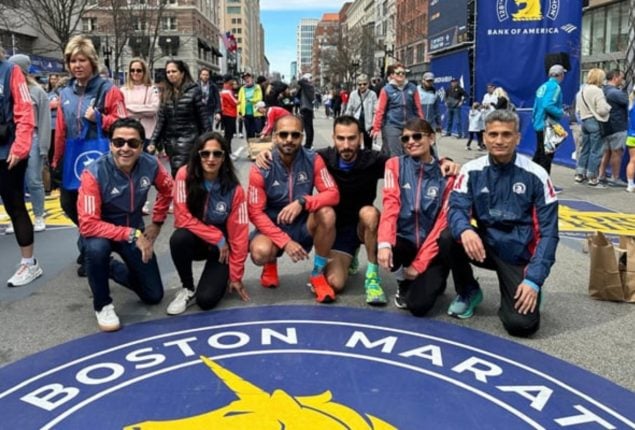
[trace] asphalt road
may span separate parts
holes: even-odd
[[[633,304],[595,301],[588,296],[589,257],[582,252],[582,241],[563,231],[555,265],[544,289],[541,330],[531,339],[511,339],[589,370],[633,391],[635,383],[635,309]],[[55,228],[36,234],[36,254],[45,272],[44,276],[28,286],[10,289],[4,284],[0,286],[0,366],[59,344],[98,331],[86,280],[76,276],[76,230],[72,228]],[[220,304],[220,308],[255,306],[270,304],[314,304],[314,298],[305,285],[311,262],[293,264],[284,256],[279,263],[281,286],[276,290],[263,289],[258,282],[260,270],[248,260],[245,281],[251,297],[250,302],[244,303],[234,296],[228,296]],[[142,305],[132,293],[116,285],[112,287],[114,303],[123,325],[166,317],[165,308],[180,285],[169,255],[168,243],[172,219],[168,219],[158,241],[156,248],[166,290],[165,302],[156,306]],[[559,196],[561,200],[590,202],[606,209],[606,217],[616,226],[621,221],[631,225],[635,196],[614,188],[598,190],[574,183],[572,169],[554,166],[552,174],[555,183],[566,190]],[[473,319],[461,321],[446,316],[446,309],[454,295],[452,281],[448,281],[448,288],[428,317],[449,323],[472,328],[509,339],[496,314],[499,300],[496,276],[491,272],[476,270],[485,296]],[[365,307],[363,292],[363,275],[365,256],[361,252],[361,273],[351,278],[346,289],[334,304],[317,306]],[[10,235],[0,235],[0,279],[9,279],[19,258],[14,237]],[[483,154],[477,151],[465,151],[465,140],[446,137],[438,141],[441,154],[462,163]],[[319,112],[316,121],[316,147],[330,145],[331,123]],[[595,213],[595,219],[565,224],[573,230],[592,228],[605,215]],[[382,273],[384,289],[392,296],[397,286],[389,273]],[[245,186],[250,163],[244,156],[237,163],[242,181]],[[379,312],[402,312],[391,305],[373,310]],[[233,145],[244,144],[244,139],[236,139]],[[193,306],[187,313],[201,312]]]

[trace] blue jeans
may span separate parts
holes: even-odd
[[[457,133],[459,137],[462,137],[463,135],[462,123],[461,110],[460,106],[452,108],[448,108],[448,118],[446,134],[451,135],[455,117],[457,122]]]
[[[26,174],[26,184],[30,193],[33,212],[36,217],[41,217],[44,213],[45,192],[42,178],[43,158],[46,154],[40,154],[39,140],[37,134],[33,132],[33,137],[32,144],[29,156]]]
[[[575,173],[580,174],[589,178],[597,178],[599,167],[603,154],[603,140],[600,133],[600,127],[596,119],[592,117],[582,120],[582,146],[577,161]]]
[[[157,304],[162,300],[164,292],[156,257],[154,254],[148,263],[143,263],[141,252],[135,245],[124,241],[114,241],[103,238],[90,237],[83,239],[83,246],[84,258],[89,285],[93,294],[93,305],[95,310],[99,311],[105,306],[112,302],[110,295],[109,278],[136,293],[143,302],[149,304]],[[117,260],[111,259],[112,251],[118,254],[123,258],[123,263]]]

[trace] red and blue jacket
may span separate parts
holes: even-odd
[[[419,273],[424,273],[430,263],[438,253],[438,239],[443,230],[447,228],[447,220],[448,198],[454,182],[454,177],[443,178],[437,159],[430,163],[423,163],[407,155],[395,157],[388,160],[385,168],[383,198],[383,211],[381,216],[378,234],[378,244],[389,244],[394,247],[398,236],[416,245],[418,252],[411,266]]]
[[[465,230],[474,228],[470,223],[472,217],[478,222],[476,229],[485,242],[502,260],[515,265],[526,265],[525,283],[538,290],[544,283],[555,260],[555,252],[559,241],[558,222],[558,202],[552,182],[545,170],[525,157],[515,154],[513,160],[506,164],[496,164],[488,155],[466,163],[462,168],[450,198],[449,223],[454,238],[459,240]]]
[[[0,160],[8,159],[10,152],[22,160],[28,157],[31,147],[34,124],[33,106],[31,96],[23,74],[18,66],[4,60],[0,60],[0,84],[3,88],[0,92],[0,124],[6,127],[5,142],[0,142]]]
[[[155,157],[142,152],[130,174],[118,169],[110,152],[89,165],[82,174],[77,204],[78,210],[80,235],[87,237],[99,237],[117,241],[127,240],[132,229],[144,230],[142,209],[152,185],[157,189],[157,197],[153,208],[152,221],[160,224],[164,222],[172,199],[173,181],[170,175]]]
[[[322,158],[311,150],[300,148],[290,168],[285,165],[276,149],[272,150],[272,158],[271,167],[267,169],[261,169],[253,165],[250,170],[248,194],[248,211],[250,220],[259,231],[271,239],[278,248],[282,249],[292,238],[276,223],[279,212],[286,206],[301,197],[305,197],[304,211],[295,219],[294,224],[305,222],[309,213],[315,212],[323,207],[333,207],[339,203],[339,191]],[[314,187],[319,192],[313,196]]]
[[[401,129],[408,120],[418,117],[424,119],[423,112],[419,95],[417,88],[414,84],[408,82],[401,88],[391,83],[386,84],[380,92],[377,104],[373,125],[373,132],[379,132],[384,125],[388,125]]]
[[[187,188],[186,184],[187,172],[187,166],[183,166],[178,171],[175,179],[174,198],[174,208],[175,228],[183,228],[187,229],[206,242],[213,245],[217,246],[226,240],[230,248],[229,259],[230,281],[241,281],[244,274],[244,266],[248,253],[248,245],[249,223],[247,208],[244,191],[240,185],[225,193],[221,191],[220,183],[215,182],[208,192],[204,215],[202,220],[192,215],[187,205]]]

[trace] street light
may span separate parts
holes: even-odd
[[[352,72],[350,86],[352,88],[354,88],[356,74],[359,67],[360,67],[360,63],[359,59],[356,58],[352,60],[351,64]]]
[[[105,38],[105,44],[102,48],[103,53],[104,57],[104,63],[109,72],[109,75],[112,75],[110,65],[110,58],[113,52],[112,47],[110,47],[109,42],[109,38],[107,35]]]
[[[384,45],[384,52],[382,70],[382,78],[385,78],[387,64],[387,60],[390,56],[390,58],[395,58],[393,57],[394,51],[394,47],[392,44],[389,49],[388,45]]]

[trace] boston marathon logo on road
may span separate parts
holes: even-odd
[[[559,230],[562,237],[583,238],[588,234],[598,231],[608,234],[617,235],[635,235],[635,214],[615,212],[607,208],[587,201],[577,200],[559,200]]]
[[[635,428],[635,394],[583,370],[523,346],[479,332],[436,321],[362,309],[291,306],[275,306],[223,310],[128,326],[114,334],[96,334],[49,350],[0,369],[0,409],[4,428],[179,429],[213,428],[358,429],[410,429],[431,428],[579,428]]]

